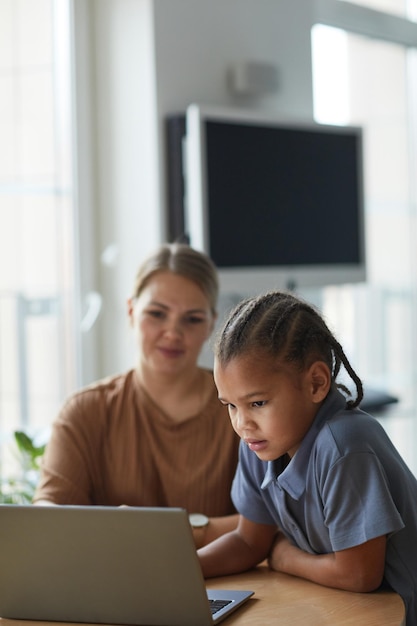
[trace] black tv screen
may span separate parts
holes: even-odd
[[[232,109],[220,110],[191,104],[186,115],[185,204],[185,228],[191,245],[207,252],[218,266],[224,286],[231,288],[237,285],[266,288],[322,285],[363,281],[365,274],[362,156],[362,132],[360,128],[318,125],[314,123],[284,122],[263,113]]]
[[[333,133],[282,127],[253,126],[207,120],[205,125],[208,211],[208,230],[210,234],[210,252],[219,267],[292,265],[329,264],[356,264],[362,259],[358,235],[361,217],[358,203],[357,136],[352,134],[337,135]]]

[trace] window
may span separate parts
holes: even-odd
[[[416,0],[349,0],[349,2],[373,9],[412,19],[416,19],[417,13],[416,14],[417,9]]]
[[[74,387],[77,354],[74,330],[74,226],[75,216],[73,170],[70,46],[70,0],[0,0],[0,199],[0,470],[3,475],[12,470],[12,458],[8,444],[14,430],[22,429],[33,435],[39,434],[50,425],[64,396]]]
[[[412,470],[417,473],[415,438],[417,415],[417,327],[417,290],[415,255],[416,221],[416,191],[415,166],[416,144],[414,132],[417,111],[411,96],[414,87],[416,52],[397,44],[370,39],[318,24],[313,30],[314,100],[315,117],[319,122],[358,124],[364,128],[364,152],[367,259],[369,274],[367,284],[325,289],[322,294],[324,310],[334,326],[354,365],[367,386],[390,391],[400,398],[399,404],[380,419]]]

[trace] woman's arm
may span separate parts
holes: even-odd
[[[272,569],[304,578],[325,586],[357,592],[367,592],[372,591],[379,587],[383,578],[385,562],[386,542],[386,536],[381,536],[354,547],[332,553],[319,555],[307,553],[290,543],[282,533],[278,533],[269,557],[269,564]]]
[[[92,469],[96,465],[95,461],[101,441],[100,434],[101,421],[99,418],[103,412],[97,402],[85,403],[86,395],[76,395],[65,402],[53,424],[51,434],[41,462],[41,470],[33,501],[34,504],[68,504],[87,505],[92,503],[90,498]],[[88,415],[93,415],[95,419],[87,419]]]
[[[221,536],[211,543],[198,550],[200,561],[205,578],[241,572],[252,568],[266,558],[271,548],[276,531],[275,526],[254,523],[240,515],[237,528]]]

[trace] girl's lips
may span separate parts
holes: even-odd
[[[257,452],[258,452],[265,449],[266,448],[268,444],[266,440],[260,440],[248,439],[244,441],[252,451]]]

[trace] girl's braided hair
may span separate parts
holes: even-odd
[[[356,386],[356,398],[347,401],[347,408],[356,408],[363,399],[363,389],[361,381],[350,364],[341,346],[330,331],[320,313],[311,305],[290,293],[274,291],[256,297],[244,300],[238,304],[230,314],[216,341],[215,354],[220,365],[225,365],[232,359],[252,351],[256,353],[267,354],[276,359],[280,359],[295,366],[302,371],[318,360],[325,362],[329,367],[332,377],[332,384],[351,396],[350,392],[344,385],[335,383],[342,365]]]

